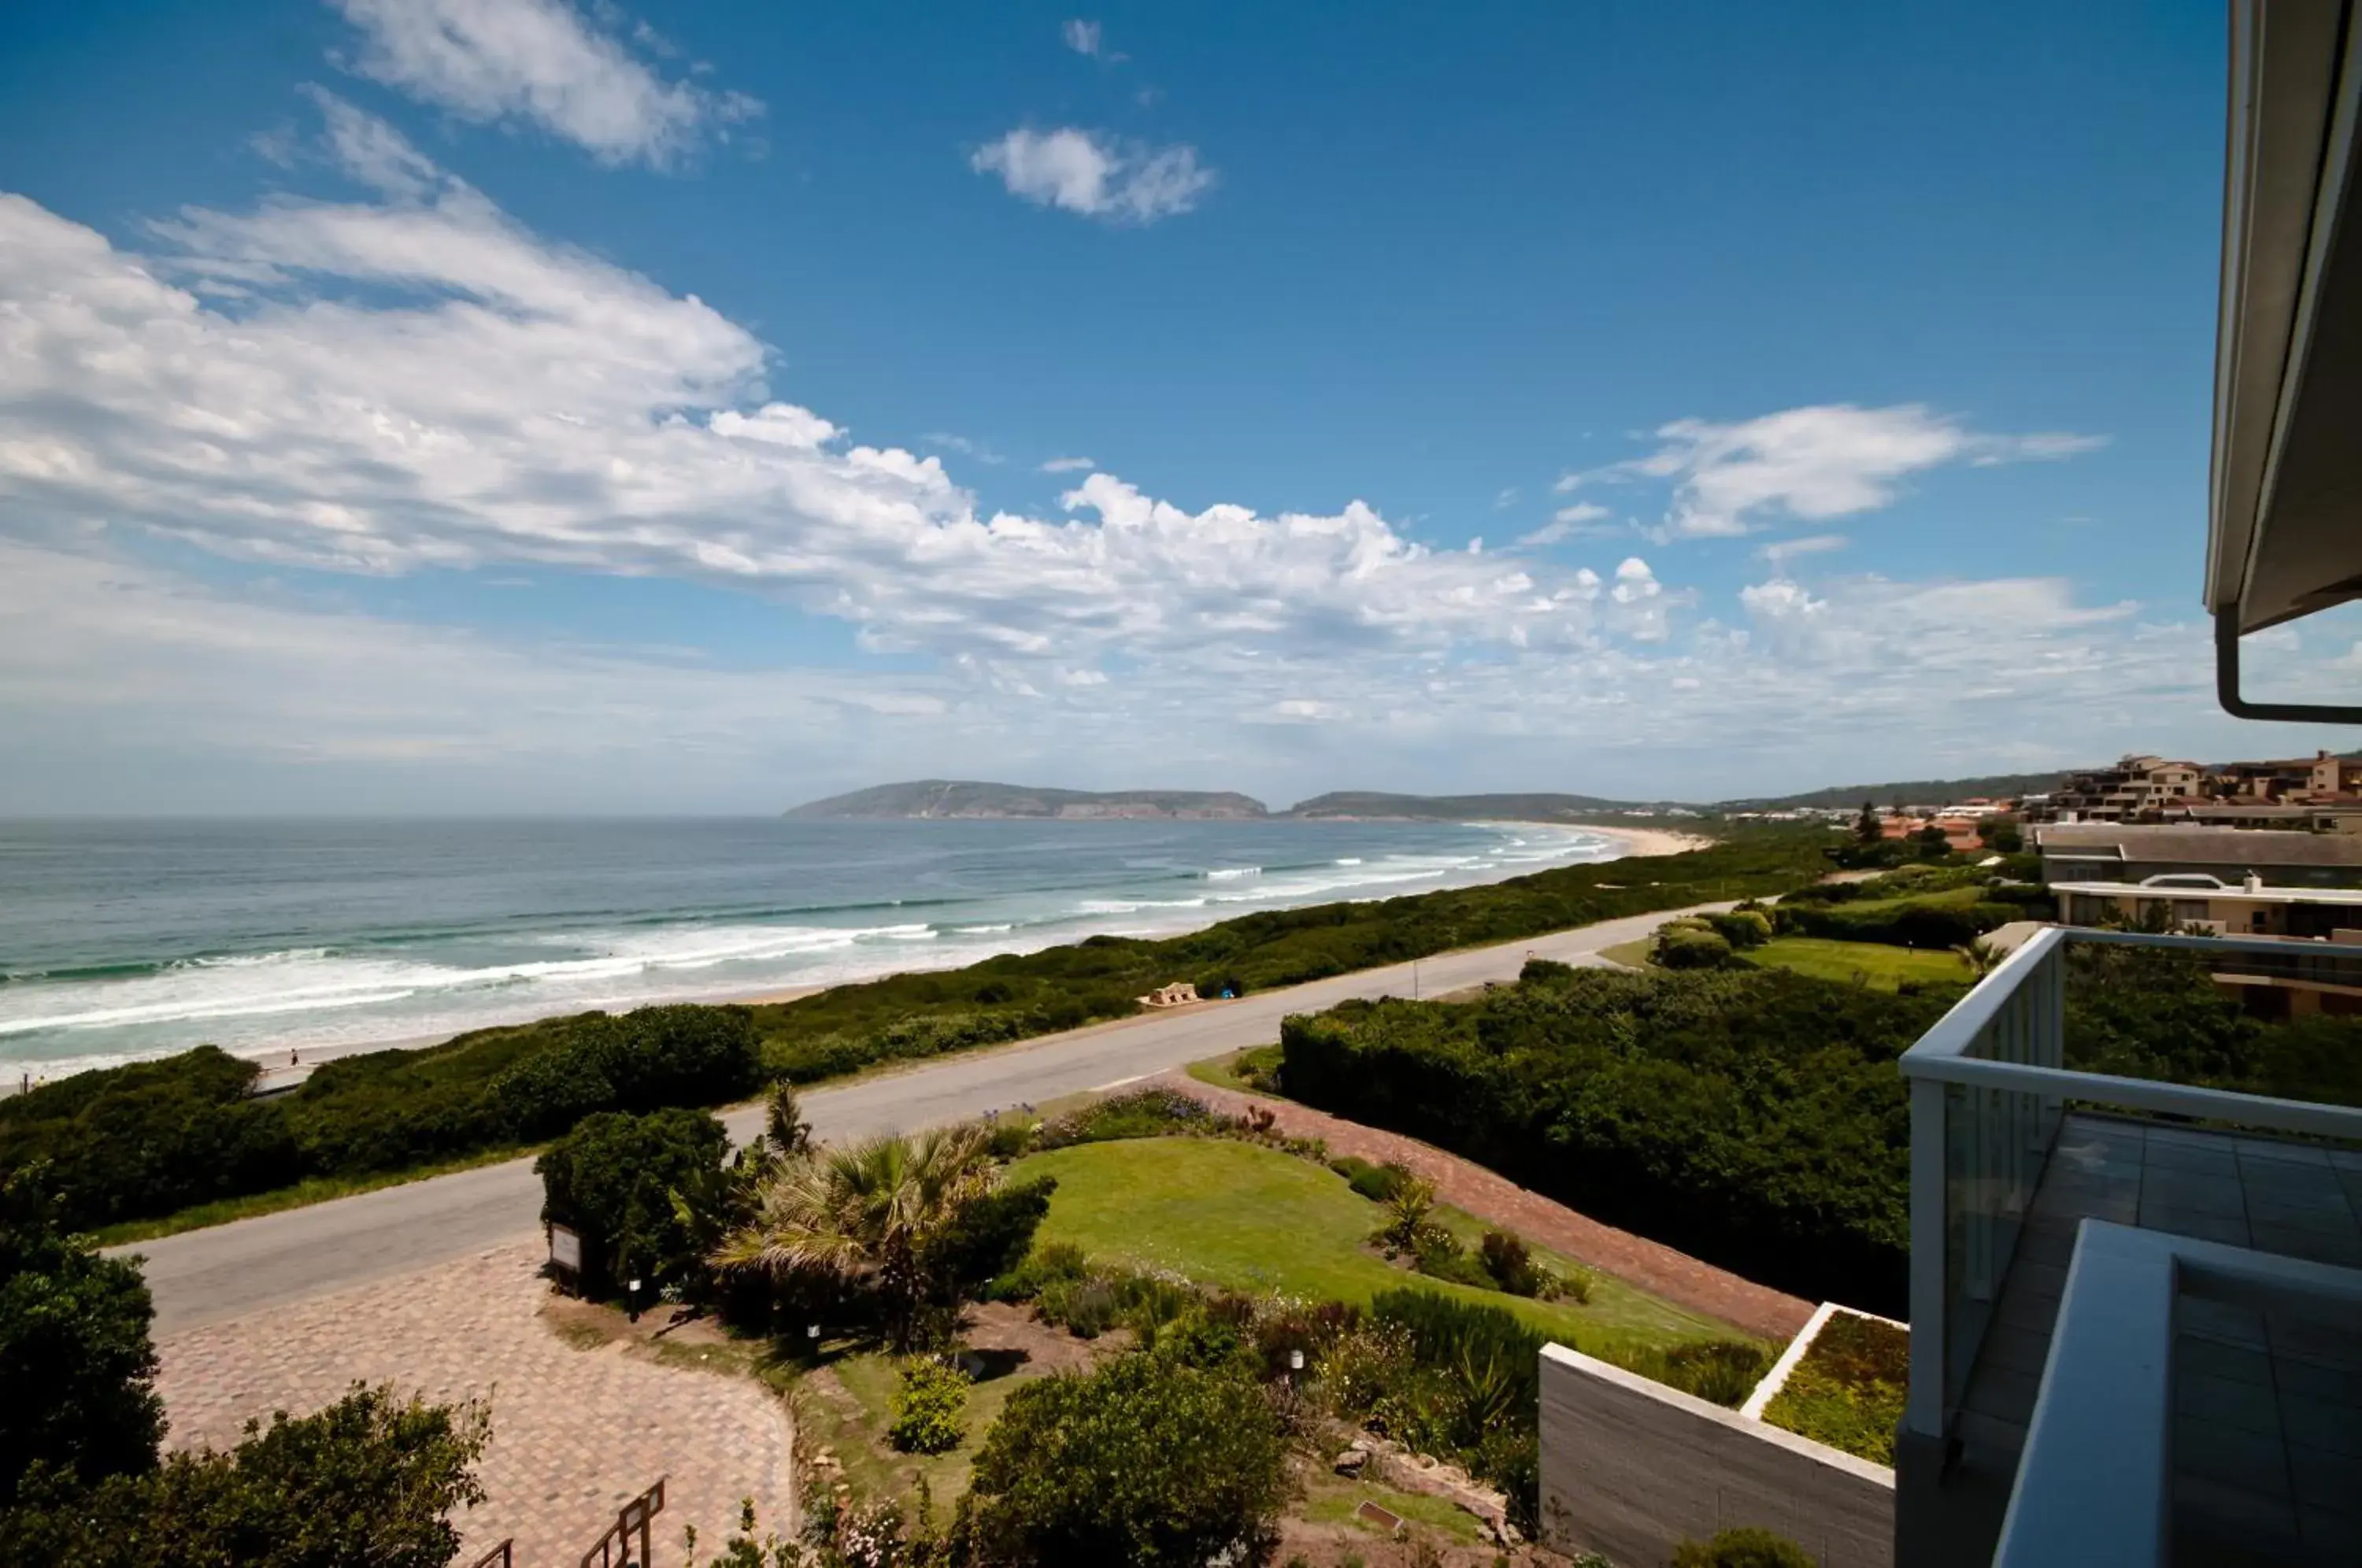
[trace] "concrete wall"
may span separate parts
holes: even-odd
[[[1749,1525],[1770,1529],[1798,1542],[1826,1568],[1893,1568],[1894,1480],[1891,1471],[1554,1344],[1545,1347],[1540,1372],[1540,1485],[1543,1540],[1561,1552],[1600,1552],[1622,1568],[1662,1568],[1680,1541],[1708,1539],[1719,1529]]]

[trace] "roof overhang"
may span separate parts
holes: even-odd
[[[2260,717],[2362,718],[2353,710],[2244,703],[2236,694],[2236,637],[2362,597],[2362,233],[2353,212],[2357,107],[2362,105],[2362,34],[2351,0],[2232,0],[2228,150],[2205,601],[2216,622],[2225,708]]]

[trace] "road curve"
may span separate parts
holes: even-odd
[[[1331,978],[1174,1013],[1149,1015],[959,1055],[806,1093],[802,1102],[818,1137],[829,1140],[946,1123],[1011,1106],[1110,1086],[1233,1050],[1275,1041],[1284,1015],[1328,1008],[1347,999],[1439,994],[1486,981],[1512,979],[1529,955],[1572,963],[1601,963],[1599,950],[1642,936],[1682,911],[1667,911]],[[539,1186],[524,1158],[111,1250],[142,1255],[161,1335],[445,1262],[533,1233],[538,1226]],[[723,1116],[734,1138],[743,1138],[760,1129],[760,1108],[744,1106]]]

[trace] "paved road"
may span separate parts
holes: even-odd
[[[1121,1021],[809,1092],[802,1102],[818,1137],[831,1139],[925,1127],[1131,1080],[1233,1050],[1275,1041],[1284,1015],[1323,1009],[1347,999],[1438,994],[1485,981],[1513,978],[1527,955],[1569,962],[1600,963],[1599,949],[1642,936],[1677,911],[1617,920],[1496,947],[1455,953],[1174,1013]],[[537,1229],[540,1191],[528,1160],[521,1159],[116,1249],[144,1254],[160,1335],[425,1267],[530,1235]],[[761,1127],[760,1108],[740,1108],[723,1116],[734,1137],[746,1138]]]

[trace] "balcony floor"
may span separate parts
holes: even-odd
[[[2362,1152],[2077,1113],[2064,1121],[1965,1393],[1959,1425],[1963,1467],[2000,1480],[2004,1495],[2025,1438],[2080,1220],[2089,1217],[2342,1266],[2362,1267]],[[2237,1308],[2186,1297],[2177,1302],[2174,1525],[2178,1561],[2214,1562],[2362,1562],[2362,1324]]]

